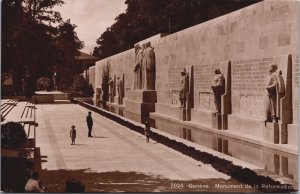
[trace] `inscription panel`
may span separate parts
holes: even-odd
[[[199,95],[197,96],[198,100],[198,105],[197,109],[207,110],[211,111],[215,109],[214,101],[212,92],[211,88],[212,82],[213,84],[214,73],[215,69],[220,66],[219,62],[214,64],[202,64],[198,66],[195,66],[194,73],[194,84],[195,92]]]
[[[266,107],[267,103],[266,100],[267,100],[264,96],[252,95],[247,95],[241,94],[239,100],[240,100],[239,105],[240,103],[240,115],[243,116],[248,116],[257,118],[264,119],[266,113],[267,105]]]
[[[200,109],[209,110],[211,111],[215,109],[214,98],[213,99],[213,94],[209,92],[199,92],[199,107]]]
[[[194,87],[196,91],[205,92],[212,92],[211,89],[211,85],[213,80],[214,74],[214,70],[220,65],[218,64],[207,64],[203,65],[195,66],[194,81]]]
[[[271,58],[253,59],[244,60],[232,61],[232,91],[233,99],[232,103],[233,109],[233,113],[236,114],[247,117],[251,117],[260,119],[264,119],[266,113],[267,103],[267,98],[264,90],[265,86],[265,81],[270,65],[276,62],[272,56]],[[278,64],[279,68],[280,71],[280,64]]]
[[[181,75],[181,71],[183,70],[183,66],[182,68],[180,67],[176,67],[178,68],[174,68],[170,69],[169,74],[169,85],[170,89],[174,90],[179,89],[180,85]]]
[[[239,91],[245,93],[256,93],[260,94],[264,90],[265,80],[266,76],[267,76],[270,65],[274,62],[273,58],[265,58],[261,59],[253,59],[247,60],[233,61],[232,64],[232,90],[237,91]]]
[[[172,102],[171,101],[172,105],[180,106],[179,94],[179,90],[172,90],[172,92],[171,96]]]

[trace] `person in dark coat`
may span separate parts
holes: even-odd
[[[93,137],[91,134],[92,131],[93,121],[91,114],[91,110],[90,112],[89,110],[88,115],[86,118],[86,120],[88,128],[88,137]]]

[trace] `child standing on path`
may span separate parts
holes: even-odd
[[[75,145],[76,134],[76,130],[74,125],[71,126],[70,136],[72,143],[71,141],[71,145]]]

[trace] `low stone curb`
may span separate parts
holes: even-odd
[[[192,147],[171,139],[155,132],[152,132],[150,138],[157,142],[162,144],[192,158],[205,164],[209,164],[218,171],[228,175],[237,180],[250,185],[260,191],[270,193],[279,193],[296,192],[292,185],[288,184],[282,184],[278,181],[276,181],[267,176],[258,175],[253,171],[248,168],[244,168],[240,166],[234,164],[230,161],[213,155],[206,152],[203,152]],[[101,115],[118,123],[140,134],[144,134],[144,128],[136,125],[130,122],[125,120],[120,117],[89,104],[84,102],[81,102],[75,99],[72,99],[71,102],[78,104]]]

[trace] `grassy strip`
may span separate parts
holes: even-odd
[[[255,188],[263,192],[280,193],[295,192],[292,185],[288,184],[282,184],[278,181],[276,181],[267,176],[258,175],[253,171],[248,168],[244,168],[240,166],[235,165],[230,161],[223,158],[220,158],[209,153],[197,150],[193,147],[186,145],[154,132],[151,132],[151,139],[152,139],[177,151],[192,158],[205,164],[209,164],[213,166],[218,171],[228,175],[237,180],[250,185]],[[73,103],[77,103],[82,106],[97,113],[122,125],[140,134],[144,134],[144,128],[127,121],[118,116],[86,103],[74,100],[72,100]]]

